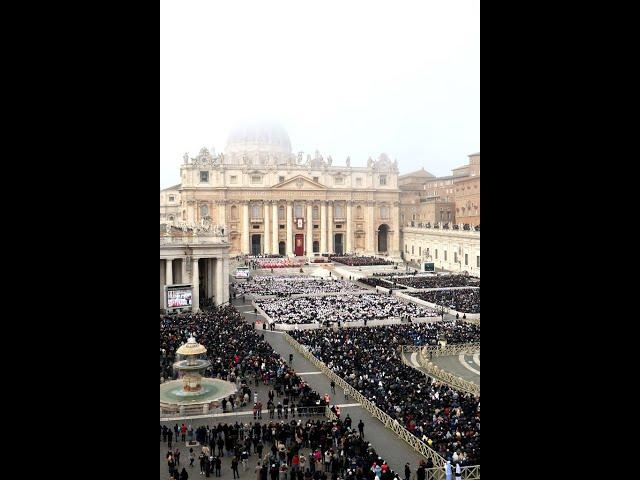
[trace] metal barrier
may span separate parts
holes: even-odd
[[[449,385],[454,388],[478,396],[480,395],[480,387],[474,383],[467,381],[444,370],[434,364],[424,356],[424,352],[427,347],[405,346],[400,346],[399,351],[402,361],[406,366],[414,367],[405,357],[404,353],[414,352],[419,351],[417,358],[420,367],[430,376]]]
[[[480,343],[464,343],[460,344],[454,344],[442,346],[427,346],[423,347],[424,356],[427,358],[431,358],[435,356],[447,356],[463,354],[472,354],[480,351]]]
[[[332,371],[306,348],[288,334],[284,334],[285,339],[296,350],[322,371],[326,376],[335,381],[336,385],[340,386],[344,390],[345,394],[357,400],[361,405],[364,408],[407,443],[426,458],[430,458],[436,466],[443,469],[445,465],[443,457],[421,440],[404,428],[397,420],[393,419],[355,389],[339,376]]]
[[[465,466],[461,467],[461,478],[464,480],[480,480],[480,465],[474,465],[472,466]],[[446,480],[446,476],[444,468],[429,468],[425,469],[426,475],[424,480]],[[455,478],[455,465],[452,465],[452,478]]]

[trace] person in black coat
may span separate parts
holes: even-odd
[[[180,480],[188,480],[188,474],[184,466],[180,474]]]
[[[410,480],[411,472],[410,468],[410,464],[407,462],[405,465],[404,472],[405,476],[405,480]]]

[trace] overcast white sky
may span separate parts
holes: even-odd
[[[371,1],[206,0],[161,0],[161,189],[179,182],[179,166],[186,151],[195,156],[203,145],[223,152],[230,129],[244,118],[266,116],[280,121],[289,134],[294,152],[312,153],[317,149],[340,166],[349,155],[354,166],[364,166],[369,156],[376,158],[382,151],[398,160],[401,174],[423,167],[435,175],[451,175],[451,169],[467,163],[467,155],[480,151],[480,37],[479,0]]]

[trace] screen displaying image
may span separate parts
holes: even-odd
[[[172,289],[167,289],[167,308],[177,308],[190,307],[192,304],[192,290],[190,286],[188,287],[183,287]]]

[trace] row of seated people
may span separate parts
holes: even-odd
[[[410,295],[425,301],[460,312],[478,314],[480,313],[480,288],[471,288],[467,289],[438,290],[423,292],[411,292]]]
[[[303,294],[315,294],[333,292],[354,292],[362,290],[362,288],[351,282],[333,277],[295,276],[288,276],[255,276],[249,279],[245,282],[238,282],[233,284],[233,289],[237,294],[276,295]]]

